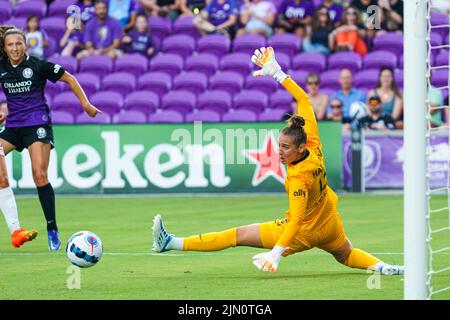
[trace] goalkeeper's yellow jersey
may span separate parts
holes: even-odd
[[[298,107],[298,114],[305,119],[305,124],[304,128],[307,135],[306,153],[304,157],[298,161],[287,166],[287,176],[285,182],[285,188],[289,198],[289,206],[288,210],[285,214],[288,221],[286,228],[276,244],[283,247],[288,247],[297,233],[308,234],[315,231],[326,222],[333,212],[330,208],[335,208],[338,200],[337,196],[327,183],[327,178],[321,143],[319,135],[318,128],[312,105],[308,95],[288,76],[282,84],[285,89],[296,99]]]

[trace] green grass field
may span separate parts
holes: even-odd
[[[403,276],[373,278],[363,270],[352,269],[339,264],[328,254],[318,249],[307,251],[282,260],[277,273],[269,274],[258,271],[251,262],[251,257],[262,250],[253,248],[234,248],[219,252],[207,253],[188,253],[172,251],[166,254],[154,254],[151,250],[151,222],[154,214],[162,213],[169,232],[182,236],[225,229],[230,227],[271,220],[282,216],[287,204],[286,195],[274,195],[255,196],[179,197],[175,196],[157,197],[57,197],[58,221],[63,242],[76,231],[89,230],[99,235],[104,245],[104,256],[96,267],[81,270],[81,290],[67,290],[66,281],[69,276],[66,272],[70,264],[63,250],[57,253],[48,253],[44,220],[37,198],[18,198],[22,227],[37,228],[40,234],[36,240],[17,250],[10,245],[8,231],[2,219],[0,226],[0,299],[228,299],[398,299],[403,299]],[[402,196],[356,195],[341,195],[339,209],[348,235],[354,246],[374,253],[387,262],[403,264],[403,229]],[[435,277],[432,284],[437,288],[450,286],[450,271]],[[436,248],[448,246],[450,239],[448,233],[432,241]],[[449,253],[440,255],[434,265],[444,267],[449,262]],[[448,215],[444,214],[435,219],[436,226],[448,224]],[[436,199],[435,206],[446,206],[447,196]],[[368,279],[372,284],[379,280],[380,288],[371,290],[367,286]],[[450,291],[432,297],[436,299],[450,299]]]

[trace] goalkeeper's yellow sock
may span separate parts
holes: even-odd
[[[366,269],[375,270],[375,265],[380,262],[381,262],[381,260],[362,250],[355,248],[353,248],[344,263],[346,265],[350,267],[355,268]]]
[[[236,245],[237,237],[236,228],[232,228],[221,232],[217,232],[202,234],[185,238],[184,237],[183,250],[186,251],[215,251],[237,246]]]

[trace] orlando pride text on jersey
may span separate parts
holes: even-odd
[[[60,65],[56,64],[30,56],[25,55],[25,59],[16,67],[12,66],[6,56],[0,60],[0,83],[6,96],[9,113],[6,122],[6,127],[23,127],[46,124],[50,124],[49,109],[44,92],[47,79],[53,82],[57,81],[61,78],[65,71]]]

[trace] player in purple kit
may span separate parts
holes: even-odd
[[[59,65],[26,55],[25,34],[17,28],[2,26],[0,30],[0,82],[7,100],[7,110],[3,110],[0,118],[7,114],[5,127],[0,133],[0,144],[2,151],[1,157],[14,150],[21,152],[24,148],[28,149],[31,161],[33,178],[37,189],[40,202],[47,222],[48,239],[49,251],[57,251],[61,244],[59,237],[55,214],[55,196],[54,191],[48,179],[48,168],[50,156],[50,152],[53,147],[53,134],[49,109],[44,94],[45,85],[47,80],[54,82],[62,81],[68,84],[70,88],[77,97],[86,113],[94,118],[100,111],[90,103],[83,90],[74,76],[66,71]],[[0,185],[0,191],[9,187],[6,170],[0,170],[0,181],[5,185]],[[11,191],[9,198],[1,201],[13,201],[13,196]]]
[[[311,25],[312,20],[315,10],[315,6],[312,1],[298,0],[284,0],[281,5],[279,12],[278,21],[277,32],[285,32],[294,33],[300,37],[304,38],[307,32],[307,28]]]
[[[136,24],[134,30],[130,31],[129,34],[123,37],[122,42],[125,47],[125,51],[128,53],[138,53],[143,55],[149,57],[154,53],[154,50],[148,25],[147,19],[145,15],[138,15],[136,20]]]

